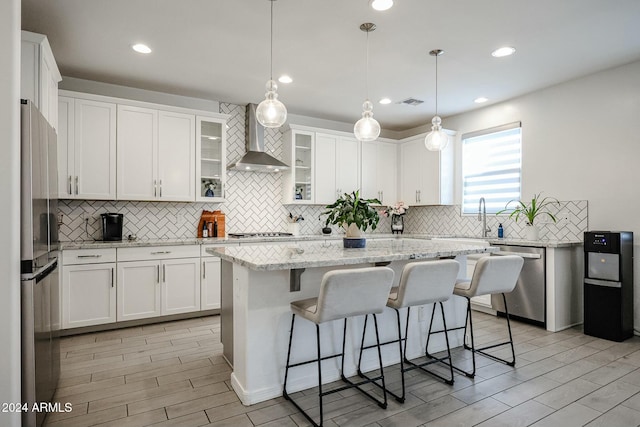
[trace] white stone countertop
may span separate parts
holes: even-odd
[[[207,252],[211,254],[254,270],[264,271],[361,264],[366,263],[386,262],[419,259],[430,259],[470,254],[497,252],[498,248],[487,246],[480,246],[450,241],[434,241],[430,240],[398,238],[399,239],[368,239],[366,248],[360,249],[344,249],[342,241],[304,242],[290,244],[231,246],[216,248],[208,248]]]
[[[334,234],[328,235],[309,235],[282,237],[271,237],[235,238],[230,237],[218,238],[194,238],[172,239],[145,239],[114,241],[99,241],[93,240],[87,241],[60,242],[60,250],[79,249],[118,248],[160,246],[183,245],[221,245],[219,246],[270,242],[279,243],[323,241],[341,240],[343,234]],[[426,240],[434,238],[451,238],[469,240],[474,239],[487,241],[493,245],[504,245],[546,247],[554,248],[581,245],[583,241],[553,240],[543,240],[533,241],[521,239],[506,239],[488,238],[448,235],[416,234],[405,234],[401,235],[388,233],[375,233],[366,235],[369,240],[384,239],[413,239]]]

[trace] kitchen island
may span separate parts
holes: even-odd
[[[216,248],[206,250],[222,259],[222,289],[221,334],[225,357],[234,369],[231,378],[232,386],[244,405],[250,405],[281,395],[291,316],[289,305],[292,301],[318,296],[322,276],[329,270],[387,265],[395,271],[394,286],[398,283],[401,271],[407,262],[454,257],[465,266],[466,255],[497,251],[497,248],[462,243],[411,239],[370,239],[365,249],[343,249],[341,241],[312,242]],[[292,347],[292,361],[306,360],[315,357],[315,339],[314,326],[308,322],[300,322],[296,330]],[[412,311],[411,322],[419,322],[419,327],[410,328],[410,339],[406,354],[410,358],[423,354],[431,306]],[[363,321],[363,316],[348,323],[344,374],[350,376],[355,374]],[[341,348],[342,322],[331,322],[321,325],[323,355],[333,354]],[[293,369],[290,373],[290,391],[309,389],[317,384],[317,368],[313,365]],[[448,325],[456,325],[464,323],[466,306],[463,298],[451,298],[445,305]],[[395,314],[387,309],[379,318],[381,340],[387,340],[397,336]],[[339,379],[340,359],[323,361],[323,380],[329,382]],[[386,346],[383,350],[383,365],[388,366],[399,362],[398,346]],[[365,352],[362,362],[363,372],[377,367],[376,351]],[[445,349],[444,337],[434,337],[430,350],[437,351]],[[455,347],[462,344],[462,333],[450,334],[451,345]],[[461,268],[460,277],[464,277],[465,269]],[[372,329],[367,337],[373,340]]]

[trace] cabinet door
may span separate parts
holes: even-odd
[[[338,137],[333,135],[317,133],[315,139],[315,203],[325,205],[333,203],[337,199],[336,166],[336,155],[337,151]]]
[[[62,292],[62,325],[64,329],[116,322],[116,310],[115,263],[72,265],[63,267]]]
[[[380,193],[379,198],[383,205],[394,205],[397,201],[397,145],[392,143],[378,142],[377,149],[377,180]]]
[[[75,197],[73,190],[73,180],[75,175],[74,164],[74,98],[59,97],[58,102],[58,125],[57,150],[58,192],[59,198],[66,199]]]
[[[120,105],[118,105],[117,152],[117,199],[122,200],[156,200],[158,196],[157,165],[158,111],[150,109]]]
[[[161,313],[161,288],[160,284],[161,276],[161,267],[159,261],[133,261],[131,262],[118,262],[117,267],[117,320],[121,321],[145,318],[159,316]]]
[[[356,138],[340,137],[336,150],[336,188],[338,196],[345,193],[350,193],[360,187],[360,143]]]
[[[221,262],[220,258],[214,257],[203,258],[202,264],[201,293],[201,310],[218,309],[220,308],[221,300]]]
[[[195,172],[195,116],[186,114],[159,111],[158,119],[159,123],[158,138],[158,195],[162,200],[173,201],[195,201],[195,184],[194,180]]]
[[[377,156],[377,143],[373,141],[371,142],[362,142],[361,169],[361,197],[367,199],[380,197],[380,189],[378,185],[378,178],[377,176],[380,171],[377,170],[378,165]]]
[[[422,168],[422,186],[420,196],[420,203],[424,205],[438,205],[444,203],[441,199],[441,175],[442,171],[440,167],[440,160],[441,152],[437,151],[429,151],[423,146],[424,151],[421,156]]]
[[[426,149],[422,143],[422,140],[414,140],[402,144],[401,149],[401,171],[400,175],[401,181],[401,198],[407,205],[416,205],[420,204],[419,193],[422,189],[422,168],[424,167],[421,163],[421,151]]]
[[[186,259],[177,259],[165,260],[161,262],[162,292],[162,305],[161,314],[166,315],[196,311],[200,310],[201,305],[200,296],[200,258],[188,258]]]
[[[88,100],[76,99],[74,106],[75,111],[74,126],[74,167],[73,186],[75,198],[102,200],[114,200],[116,195],[116,104]]]
[[[208,117],[196,116],[196,200],[210,202],[224,202],[225,194],[226,172],[226,121],[222,119],[216,119]]]

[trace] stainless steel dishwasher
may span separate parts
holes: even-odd
[[[546,326],[546,273],[545,248],[517,246],[498,246],[501,251],[492,255],[518,255],[524,257],[524,264],[515,288],[512,292],[505,294],[508,306],[509,315],[532,322],[541,326]],[[505,313],[504,301],[499,293],[491,296],[492,308],[500,313]]]

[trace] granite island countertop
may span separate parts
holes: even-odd
[[[281,243],[327,241],[340,241],[344,235],[335,233],[330,235],[306,235],[283,237],[256,237],[239,239],[230,237],[218,238],[194,238],[158,239],[147,239],[112,241],[105,241],[89,240],[60,242],[60,250],[81,249],[97,249],[139,247],[185,245],[233,245],[270,242],[276,244]],[[405,234],[401,235],[388,233],[377,233],[366,235],[369,240],[388,239],[402,239],[425,240],[436,238],[488,241],[492,245],[503,245],[526,246],[555,248],[581,245],[583,241],[555,240],[541,240],[533,241],[522,239],[508,239],[486,238],[452,235],[414,234]]]
[[[396,238],[394,239],[371,239],[367,241],[367,247],[362,249],[344,249],[342,241],[300,242],[293,244],[277,244],[273,245],[208,248],[207,252],[226,260],[254,270],[265,271],[308,268],[358,264],[452,257],[459,255],[496,252],[498,248],[487,246],[481,246],[449,241],[437,241],[417,239]]]

